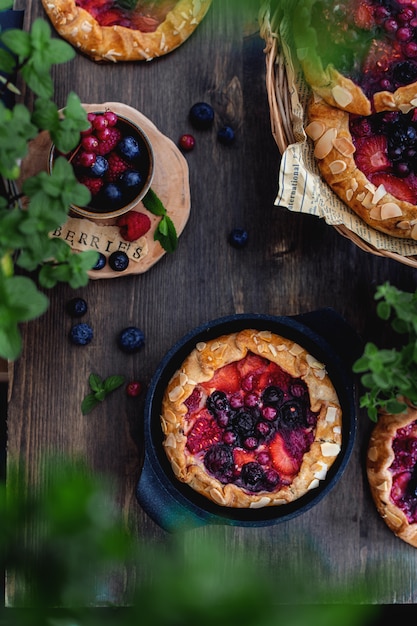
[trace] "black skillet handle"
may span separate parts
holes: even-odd
[[[308,327],[318,335],[324,338],[327,342],[340,357],[348,368],[350,369],[353,363],[362,355],[364,347],[364,343],[358,334],[346,321],[340,314],[330,307],[326,307],[303,314],[293,316],[291,317]]]

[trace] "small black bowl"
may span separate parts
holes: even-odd
[[[238,526],[256,527],[272,525],[288,520],[308,510],[322,499],[334,486],[343,474],[352,451],[356,432],[355,389],[350,366],[361,352],[363,346],[355,332],[333,309],[326,308],[295,317],[280,317],[256,314],[239,314],[217,319],[195,329],[181,339],[165,356],[156,371],[149,387],[145,403],[144,424],[145,450],[143,467],[136,489],[136,495],[140,505],[156,523],[166,530],[172,532],[209,524],[222,524]],[[267,330],[295,341],[326,365],[326,369],[336,389],[343,412],[341,451],[320,485],[297,500],[287,504],[254,509],[241,509],[220,506],[198,493],[175,477],[162,445],[163,435],[160,420],[162,400],[168,382],[198,342],[205,341],[248,328]]]

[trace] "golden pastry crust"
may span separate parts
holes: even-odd
[[[163,398],[161,414],[161,421],[164,438],[163,444],[176,478],[219,505],[238,508],[257,508],[284,504],[295,500],[320,484],[340,452],[342,443],[342,412],[337,394],[322,364],[300,346],[292,341],[267,331],[249,329],[197,344],[180,368],[171,378]],[[188,433],[192,427],[186,418],[188,409],[185,403],[199,383],[208,383],[219,368],[244,358],[249,353],[259,355],[276,364],[295,378],[302,378],[308,387],[311,403],[311,410],[319,413],[313,443],[303,458],[300,469],[291,484],[279,487],[274,491],[249,492],[232,483],[224,484],[209,474],[204,465],[202,455],[191,453],[186,446]]]
[[[120,26],[101,26],[88,11],[76,6],[75,0],[42,0],[43,6],[57,32],[77,49],[97,61],[139,61],[148,60],[165,55],[180,46],[194,31],[208,11],[212,0],[179,0],[154,32],[143,32]]]
[[[381,415],[372,432],[368,447],[366,465],[368,481],[373,499],[379,513],[389,528],[400,538],[413,546],[417,548],[417,523],[410,523],[405,514],[393,501],[390,496],[393,483],[393,476],[390,467],[395,457],[392,444],[398,430],[413,423],[417,420],[417,410],[408,409],[406,413],[395,415]]]
[[[314,152],[321,175],[330,187],[340,198],[349,207],[365,222],[374,229],[398,238],[407,238],[417,240],[417,207],[409,202],[401,200],[386,192],[381,186],[377,188],[356,165],[354,157],[355,149],[349,127],[349,113],[328,105],[323,99],[313,95],[308,106],[308,124],[305,130],[307,134],[314,142]]]

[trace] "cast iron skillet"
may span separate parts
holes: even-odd
[[[193,330],[176,343],[163,359],[152,378],[145,402],[144,425],[145,451],[143,467],[136,489],[136,496],[140,505],[154,521],[164,529],[170,532],[211,524],[220,524],[251,527],[258,527],[272,525],[288,520],[307,511],[316,504],[333,488],[344,472],[353,447],[356,430],[355,399],[355,389],[351,372],[351,364],[360,355],[363,346],[353,329],[330,307],[297,316],[281,317],[258,314],[237,314],[211,321]],[[311,354],[324,363],[337,392],[343,410],[342,449],[327,475],[320,485],[296,501],[288,504],[257,509],[238,509],[217,505],[176,479],[163,449],[160,419],[162,397],[169,380],[198,342],[207,340],[247,328],[270,331],[293,340],[307,349]]]

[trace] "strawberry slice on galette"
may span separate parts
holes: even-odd
[[[296,500],[319,485],[340,453],[342,441],[342,411],[336,391],[323,365],[297,343],[269,332],[249,329],[198,343],[170,380],[163,398],[161,417],[164,449],[176,478],[218,505],[239,508],[256,508],[281,505]]]

